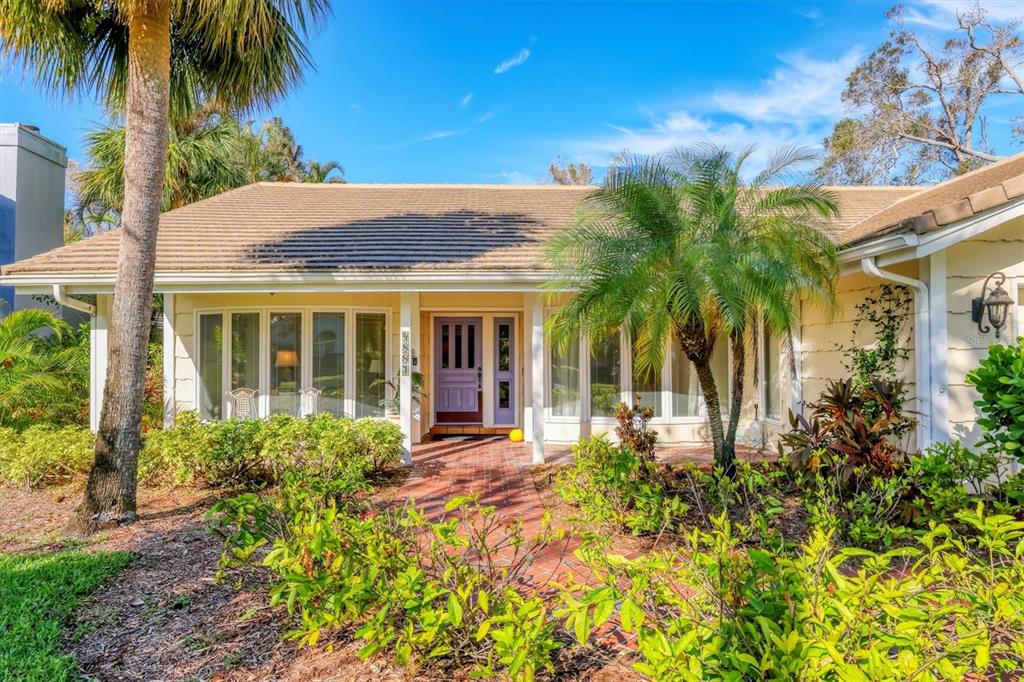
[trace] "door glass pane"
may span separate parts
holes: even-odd
[[[699,415],[699,388],[696,374],[691,362],[682,351],[678,340],[673,340],[672,357],[672,404],[673,416],[682,417],[695,417]]]
[[[385,367],[386,315],[382,313],[356,313],[356,355],[355,359],[356,373],[356,417],[384,417],[384,408],[381,404],[385,397]]]
[[[510,333],[510,325],[506,324],[500,324],[498,328],[498,357],[499,371],[510,371],[510,356],[511,352]]]
[[[498,407],[501,409],[508,409],[510,406],[510,382],[506,380],[499,381],[498,402]]]
[[[312,320],[313,328],[312,333],[313,353],[312,386],[320,390],[318,410],[340,416],[344,416],[344,374],[345,320],[344,313],[314,312]]]
[[[292,415],[298,415],[300,411],[299,397],[298,392],[301,387],[301,313],[270,313],[270,383],[269,388],[270,414],[280,413]]]
[[[591,415],[599,417],[611,417],[615,415],[617,406],[621,401],[620,356],[619,335],[615,333],[593,341],[591,345],[590,379],[591,399]]]
[[[655,417],[662,417],[661,402],[661,392],[662,376],[660,370],[650,373],[642,373],[637,369],[634,361],[633,380],[633,393],[640,395],[643,406],[653,408]]]
[[[449,329],[447,329],[447,325],[441,325],[441,369],[446,370],[449,366]]]
[[[231,317],[231,391],[240,388],[259,390],[259,338],[260,316],[259,312],[247,312],[245,313],[233,313]]]
[[[781,419],[781,383],[780,360],[780,346],[777,338],[766,327],[763,340],[764,348],[763,373],[765,381],[765,394],[764,417],[771,419]]]
[[[475,347],[475,324],[469,323],[467,326],[467,368],[476,368]]]
[[[551,385],[550,390],[552,415],[559,417],[578,417],[580,413],[580,370],[579,363],[580,347],[578,339],[574,339],[567,349],[561,352],[552,344],[550,355],[550,373]]]
[[[462,351],[462,324],[455,324],[454,327],[454,368],[459,369],[463,368],[462,361],[463,354]]]
[[[223,314],[217,313],[199,315],[199,389],[200,414],[203,419],[222,419],[222,407],[224,395],[223,378]]]

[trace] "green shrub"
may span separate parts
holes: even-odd
[[[545,601],[537,596],[524,596],[515,588],[534,557],[554,537],[549,530],[529,539],[524,536],[521,522],[501,519],[492,507],[479,507],[472,498],[457,498],[445,507],[456,515],[432,524],[413,508],[364,515],[350,498],[326,497],[303,481],[291,478],[278,494],[262,497],[251,493],[220,502],[211,511],[216,527],[227,532],[224,565],[251,562],[261,548],[272,545],[261,561],[275,577],[270,593],[272,604],[286,604],[295,624],[285,637],[309,647],[345,627],[365,642],[359,656],[367,657],[390,651],[400,664],[421,667],[456,664],[475,666],[475,676],[491,677],[503,673],[514,679],[532,680],[538,670],[552,669],[551,652],[558,647]]]
[[[999,451],[1015,457],[1024,463],[1024,337],[1020,337],[1013,346],[995,345],[989,347],[987,358],[981,360],[979,367],[969,373],[966,379],[968,384],[974,386],[981,396],[975,404],[984,415],[976,421],[984,431],[986,440]]]
[[[20,432],[10,428],[0,428],[0,479],[8,483],[32,487],[65,482],[87,470],[92,461],[95,436],[87,429],[75,426],[57,427],[47,424],[31,426]]]
[[[935,525],[913,546],[878,554],[859,549],[835,550],[827,534],[818,531],[794,558],[744,546],[724,516],[717,519],[713,533],[693,533],[681,548],[630,559],[585,547],[581,554],[598,581],[568,587],[556,612],[581,643],[589,641],[595,630],[615,615],[625,631],[637,634],[638,671],[658,681],[797,679],[817,680],[998,679],[1024,671],[1024,565],[1024,524],[1006,516],[984,514],[981,508],[958,515],[967,532],[954,532],[945,524]]]
[[[557,476],[554,489],[566,501],[579,507],[585,519],[590,523],[623,527],[636,534],[654,533],[667,528],[677,519],[686,513],[687,508],[680,498],[667,493],[651,462],[642,459],[627,446],[612,444],[602,437],[592,437],[573,445],[573,464]]]
[[[144,480],[163,478],[175,483],[186,483],[201,479],[214,486],[236,486],[259,487],[278,482],[287,471],[300,470],[310,477],[329,479],[362,478],[367,472],[398,464],[402,451],[402,433],[397,425],[386,420],[338,418],[328,414],[305,418],[276,415],[267,420],[226,420],[202,423],[193,411],[178,415],[175,426],[166,430],[148,432],[139,469]]]

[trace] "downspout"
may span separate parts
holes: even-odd
[[[96,316],[96,307],[81,300],[70,297],[67,293],[63,285],[53,284],[53,295],[58,304],[92,316]]]
[[[922,450],[931,444],[931,370],[930,359],[931,349],[930,326],[930,301],[928,285],[923,281],[879,269],[874,257],[861,259],[862,270],[867,274],[915,289],[916,293],[914,297],[915,313],[915,369],[919,409],[917,435],[917,447]]]

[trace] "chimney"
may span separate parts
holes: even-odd
[[[0,265],[24,259],[63,245],[65,172],[67,164],[66,148],[40,134],[38,127],[22,123],[0,123]],[[5,300],[14,309],[36,305],[30,296],[15,295],[12,287],[0,287],[0,299]]]

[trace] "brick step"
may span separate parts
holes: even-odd
[[[513,427],[485,427],[477,425],[436,425],[429,430],[429,437],[440,437],[453,435],[506,436],[513,430]]]

